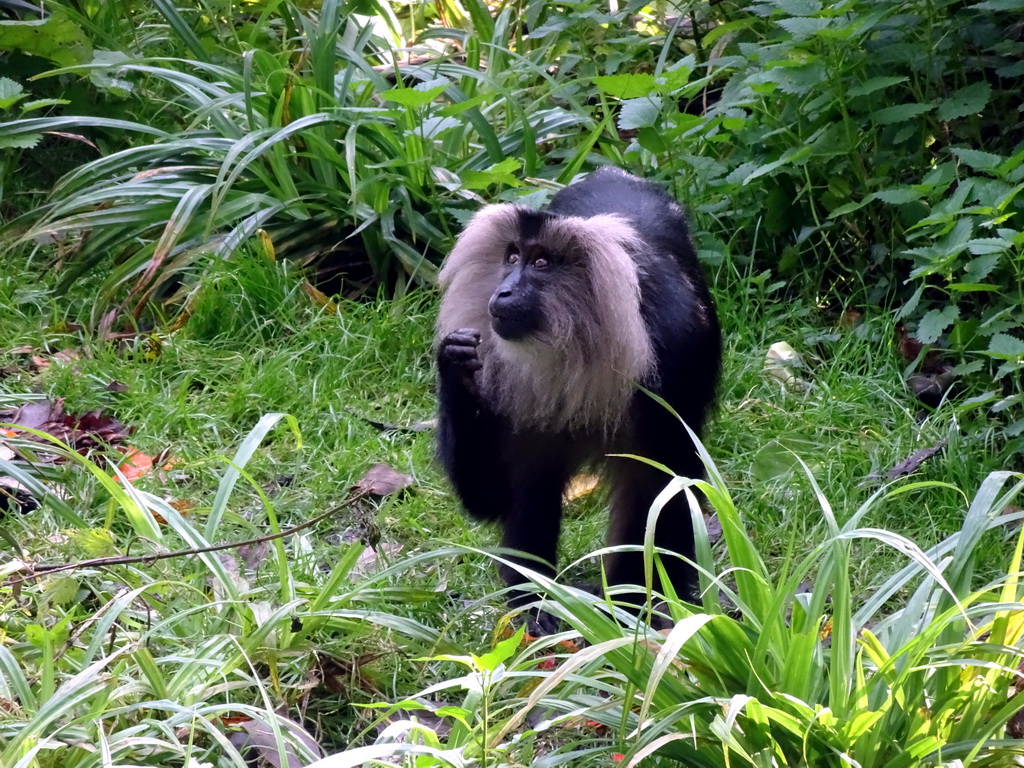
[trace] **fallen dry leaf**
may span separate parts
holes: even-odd
[[[381,463],[372,466],[353,487],[353,491],[365,493],[373,496],[384,497],[411,486],[414,482],[413,476],[400,473],[385,464]]]
[[[243,730],[230,733],[229,739],[235,747],[244,754],[253,751],[267,763],[275,768],[300,768],[307,763],[297,755],[294,748],[287,741],[280,752],[277,746],[277,738],[273,729],[268,724],[258,720],[247,719],[237,723]],[[299,723],[278,714],[276,721],[279,728],[304,746],[315,759],[321,758],[323,753],[319,745]]]
[[[314,286],[308,281],[303,281],[300,287],[315,304],[332,313],[337,313],[339,309],[337,304],[331,300],[328,296]]]
[[[0,410],[0,422],[11,423],[16,435],[46,445],[50,442],[26,430],[35,430],[55,437],[76,451],[84,453],[95,448],[102,448],[119,445],[133,431],[101,409],[80,414],[69,413],[64,410],[62,397],[54,401],[45,400],[28,402],[17,408]]]
[[[152,471],[156,463],[161,460],[161,455],[155,458],[131,446],[128,446],[125,457],[118,466],[127,481],[133,481]],[[172,470],[175,460],[171,458],[166,460],[159,468],[166,471]],[[114,480],[119,481],[120,477],[115,474]]]
[[[381,431],[414,432],[428,431],[436,428],[437,424],[437,419],[428,419],[406,425],[402,425],[392,424],[373,419],[360,413],[353,408],[347,407],[345,410],[368,424]]]
[[[378,571],[381,557],[392,558],[402,551],[403,547],[398,543],[382,543],[374,547],[366,547],[351,570],[350,577],[361,577]]]
[[[847,330],[853,329],[861,323],[863,319],[863,313],[857,309],[848,307],[842,311],[837,322],[837,326],[842,329]]]
[[[563,494],[563,501],[570,502],[592,493],[598,486],[600,482],[600,476],[592,474],[581,474],[573,477],[568,484]]]
[[[895,479],[913,473],[927,460],[939,452],[948,442],[948,438],[942,438],[931,446],[919,450],[897,464],[885,474],[886,479]],[[881,479],[877,472],[870,475],[870,479]]]

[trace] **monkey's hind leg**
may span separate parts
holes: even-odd
[[[611,545],[643,545],[650,509],[657,496],[668,484],[671,478],[658,470],[630,459],[617,459],[612,469],[614,491],[608,540]],[[660,511],[654,537],[655,546],[675,554],[659,556],[677,597],[685,601],[692,601],[696,594],[698,582],[695,568],[690,564],[695,556],[692,522],[686,494],[680,491]],[[608,566],[608,581],[610,586],[628,585],[645,586],[644,558],[642,551],[613,553]],[[639,605],[645,600],[645,592],[631,591],[624,597],[627,601]],[[655,567],[653,589],[665,592]]]

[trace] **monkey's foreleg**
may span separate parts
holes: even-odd
[[[532,557],[507,556],[514,562],[549,577],[554,577],[562,511],[562,494],[565,483],[561,476],[543,476],[541,472],[528,472],[527,476],[516,481],[513,501],[501,522],[503,531],[501,544],[503,548],[524,553]],[[511,592],[508,602],[511,608],[523,608],[536,600],[537,596],[519,570],[509,565],[501,564],[498,571],[507,586],[520,587]],[[556,618],[537,609],[530,609],[528,622],[531,634],[549,634],[558,630],[558,622]]]
[[[438,448],[439,457],[464,507],[471,516],[484,520],[496,520],[505,516],[510,498],[505,470],[500,459],[508,429],[503,419],[492,412],[480,394],[477,376],[483,365],[478,353],[480,334],[472,329],[460,329],[442,339],[438,352],[438,395],[439,403]]]

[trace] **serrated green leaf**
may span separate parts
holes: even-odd
[[[771,4],[788,16],[801,17],[813,16],[821,11],[822,5],[818,0],[773,0]]]
[[[13,149],[29,149],[33,148],[39,143],[42,138],[42,134],[22,134],[11,136],[0,136],[0,149],[6,148]]]
[[[833,18],[811,17],[797,17],[795,18],[779,19],[776,23],[784,29],[796,39],[802,39],[814,36],[832,25]]]
[[[920,321],[915,335],[918,340],[925,344],[934,343],[939,337],[959,316],[959,308],[952,304],[940,309],[933,309],[926,313]]]
[[[907,103],[881,109],[876,111],[871,114],[871,119],[875,124],[882,125],[895,124],[913,119],[933,109],[933,105],[920,103]]]
[[[980,282],[988,276],[1000,261],[1000,257],[998,253],[992,252],[973,259],[967,263],[964,272],[965,279],[970,282]]]
[[[0,109],[4,109],[8,108],[27,96],[22,85],[15,81],[5,77],[0,77]]]
[[[964,363],[954,366],[951,372],[954,376],[963,376],[979,372],[984,368],[984,361],[980,360],[975,360],[970,362]]]
[[[951,148],[950,152],[954,155],[964,164],[976,170],[991,170],[997,167],[1004,162],[1006,158],[992,153],[966,148]]]
[[[41,99],[28,101],[21,105],[20,111],[22,115],[35,110],[51,106],[62,106],[72,103],[66,99],[50,98],[52,99]]]
[[[422,121],[414,133],[428,139],[434,139],[439,137],[443,133],[448,130],[462,126],[462,122],[452,117],[435,116],[428,117]]]
[[[1012,247],[1012,243],[1001,238],[977,238],[968,241],[966,245],[969,252],[977,256],[1002,253]]]
[[[618,125],[621,130],[629,130],[652,126],[656,124],[661,113],[662,101],[660,97],[650,96],[650,97],[631,99],[622,102],[618,121]]]
[[[1024,356],[1024,342],[1014,336],[1004,333],[998,333],[992,337],[988,350],[988,353],[994,356],[1006,359],[1016,359]]]
[[[872,194],[872,197],[886,203],[897,205],[904,204],[921,199],[921,194],[913,189],[908,187],[900,187],[883,190],[880,190]]]
[[[654,75],[649,73],[629,73],[615,75],[594,77],[593,82],[600,91],[614,97],[622,99],[631,99],[646,96],[656,89],[656,81]]]
[[[671,93],[685,86],[688,82],[693,70],[692,63],[693,65],[692,56],[688,56],[686,63],[678,62],[671,69],[661,73],[656,79],[656,87],[659,93]]]
[[[909,79],[904,76],[882,76],[869,79],[858,85],[851,88],[847,91],[847,95],[851,97],[856,97],[870,94],[875,92],[907,81]]]
[[[938,105],[937,114],[940,120],[947,121],[982,112],[987,104],[992,90],[990,85],[985,82],[977,82],[959,89]]]
[[[862,208],[872,200],[869,196],[860,201],[855,201],[843,204],[830,211],[829,216],[831,218],[842,216],[856,211]]]

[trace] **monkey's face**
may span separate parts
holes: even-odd
[[[543,334],[545,328],[545,316],[543,304],[543,297],[558,268],[558,258],[541,244],[532,239],[518,238],[507,246],[504,257],[502,279],[489,301],[488,307],[494,332],[505,341],[520,341]]]

